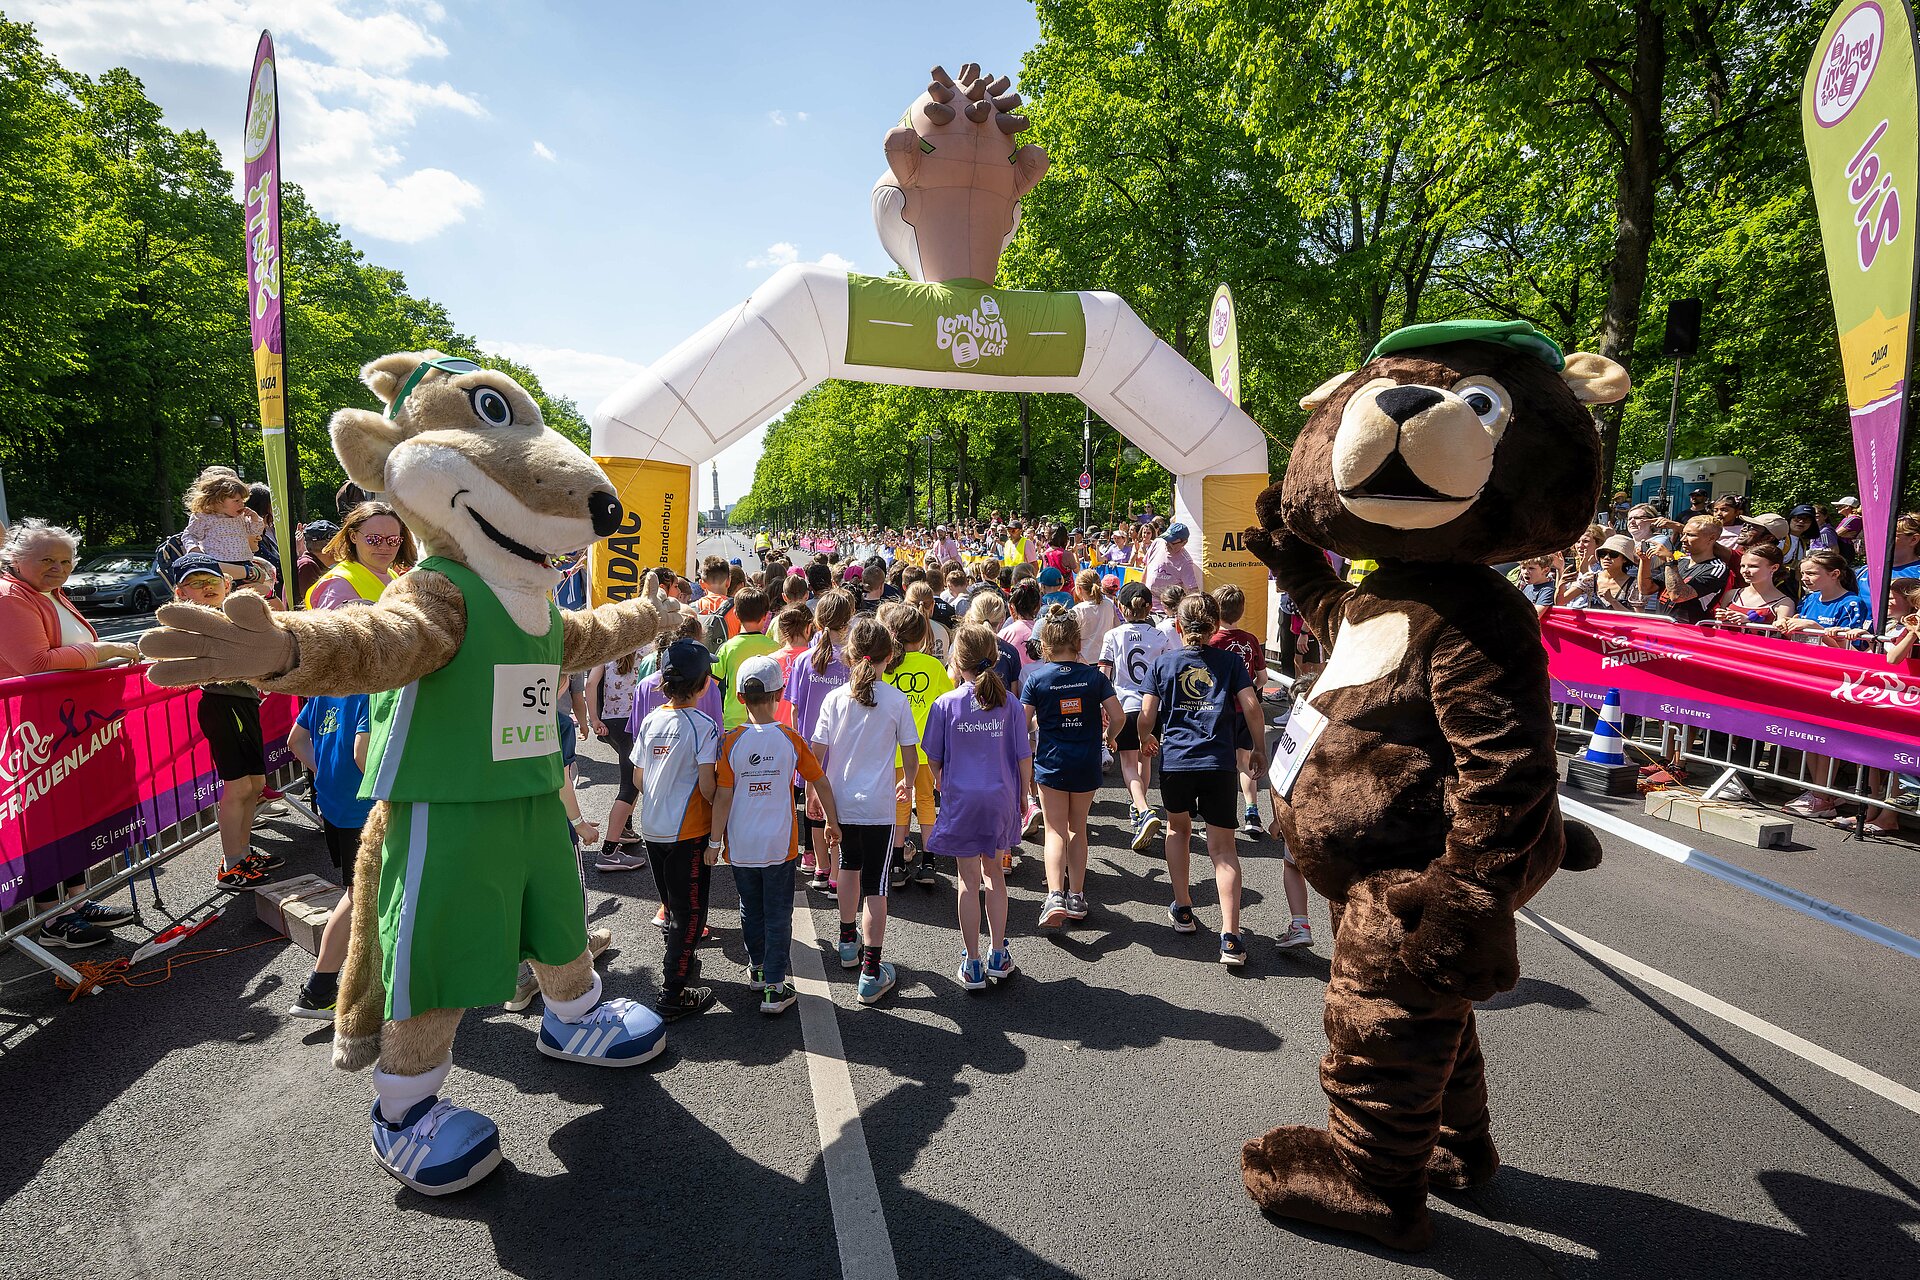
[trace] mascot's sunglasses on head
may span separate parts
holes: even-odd
[[[1275,795],[1282,831],[1305,878],[1329,900],[1336,927],[1321,1079],[1330,1104],[1327,1128],[1285,1125],[1244,1144],[1242,1174],[1251,1196],[1273,1214],[1363,1234],[1395,1249],[1423,1249],[1431,1240],[1427,1187],[1470,1188],[1498,1169],[1472,1003],[1513,987],[1518,979],[1514,913],[1558,870],[1596,867],[1600,848],[1589,830],[1561,817],[1545,656],[1532,606],[1487,564],[1566,547],[1590,518],[1601,489],[1599,438],[1588,406],[1622,399],[1628,379],[1617,363],[1586,353],[1567,354],[1524,322],[1459,321],[1404,329],[1382,341],[1362,368],[1332,377],[1301,401],[1311,412],[1282,479],[1262,496],[1246,543],[1270,568],[1330,657],[1308,700],[1308,720],[1319,725],[1287,793]],[[1334,576],[1323,550],[1380,563],[1357,589]]]

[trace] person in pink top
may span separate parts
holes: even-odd
[[[1188,550],[1189,530],[1183,523],[1175,523],[1169,527],[1163,539],[1154,543],[1147,553],[1144,574],[1145,585],[1159,597],[1167,587],[1178,585],[1188,592],[1199,591],[1201,583],[1200,568]]]

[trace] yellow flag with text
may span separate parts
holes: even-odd
[[[693,468],[685,465],[617,458],[595,458],[608,475],[624,511],[621,523],[612,535],[594,544],[590,554],[591,600],[594,605],[626,600],[637,594],[647,572],[664,566],[679,574],[689,571],[689,514],[695,502]]]

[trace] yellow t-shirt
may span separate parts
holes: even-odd
[[[954,684],[944,665],[937,659],[924,652],[910,652],[903,657],[900,664],[883,678],[907,696],[918,733],[924,735],[931,707],[938,697],[954,688]],[[900,753],[896,749],[896,765],[903,763]]]

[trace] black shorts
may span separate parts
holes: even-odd
[[[1115,751],[1138,751],[1140,747],[1137,729],[1139,712],[1135,709],[1125,712],[1124,725],[1117,737]]]
[[[861,896],[887,897],[891,864],[892,825],[865,825],[843,824],[838,863],[843,880],[846,872],[855,871],[859,874]],[[839,891],[844,894],[846,890],[844,884]]]
[[[343,887],[351,889],[362,829],[338,827],[322,818],[323,835],[330,859],[340,876]]]
[[[198,724],[210,748],[217,776],[224,782],[265,774],[265,752],[257,699],[203,692],[197,710]]]
[[[1238,777],[1236,769],[1162,772],[1160,786],[1162,801],[1169,814],[1179,813],[1197,816],[1208,826],[1233,829],[1237,825]]]

